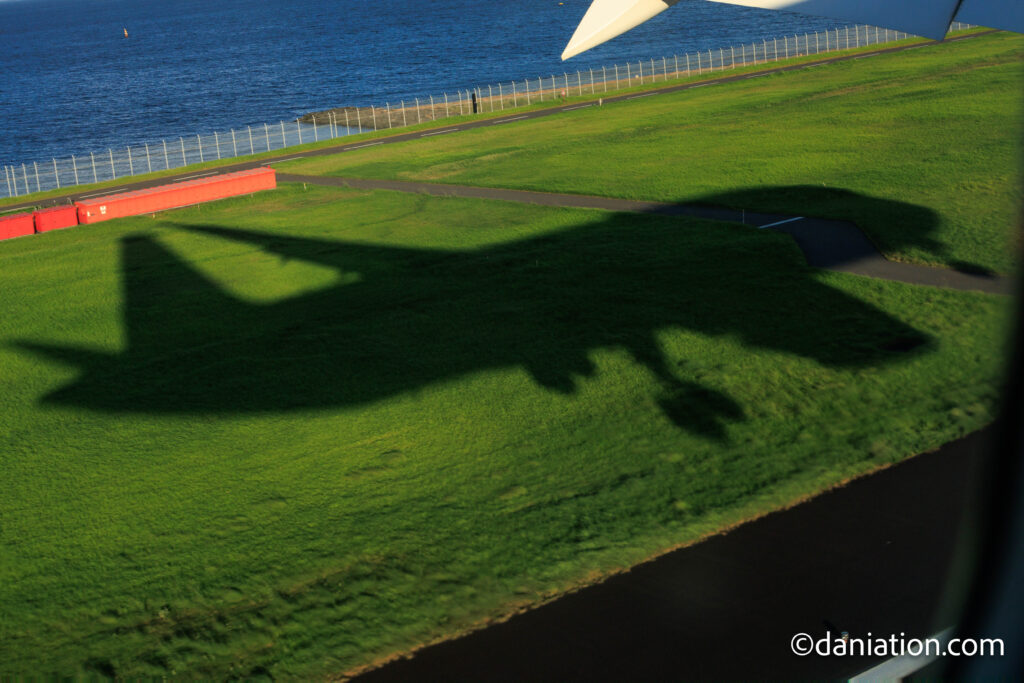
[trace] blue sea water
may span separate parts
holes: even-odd
[[[694,0],[686,0],[635,30],[564,64],[558,58],[591,0],[489,0],[0,0],[0,163],[21,163],[211,131],[276,121],[335,106],[380,104],[508,81],[752,42],[761,38],[824,30],[835,23],[791,13],[762,11]]]

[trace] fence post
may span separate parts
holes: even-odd
[[[201,137],[201,136],[197,134],[197,139],[199,152],[201,163],[205,162],[204,157],[202,150]]]
[[[416,110],[417,112],[417,124],[421,123],[422,121],[419,103],[418,101],[418,97],[414,98]]]
[[[351,134],[350,130],[351,128],[349,118],[349,114],[348,109],[343,110],[345,114],[346,130],[346,135],[347,135]]]
[[[185,149],[182,137],[179,137],[181,150],[182,154],[183,162],[182,166],[188,165],[187,164],[187,160],[185,152]]]
[[[296,118],[297,131],[298,139],[298,144],[300,145],[302,144],[301,127],[300,123],[298,118]]]
[[[57,163],[54,156],[52,157],[54,166],[55,176],[56,189],[60,189],[59,174]]]
[[[254,154],[254,144],[250,126],[247,125],[247,129],[250,146],[250,154]]]
[[[76,186],[80,184],[78,174],[76,160],[73,154],[71,158],[72,160],[73,169],[75,180],[75,184]]]
[[[115,167],[111,148],[108,148],[108,153],[112,169],[112,179],[116,179],[116,169]]]
[[[232,128],[231,130],[231,134],[233,150],[233,158],[238,156],[236,139],[235,132]]]
[[[219,142],[219,136],[216,130],[214,133],[215,139],[215,148],[217,160],[221,160],[221,156]]]
[[[130,146],[127,146],[126,149],[129,162],[130,170],[130,175],[134,176],[133,160],[132,159],[130,150]]]
[[[165,170],[169,169],[169,159],[168,152],[165,139],[162,139],[162,141],[165,163]]]
[[[312,117],[313,124],[314,130],[314,141],[318,143],[318,132],[315,114],[313,114]]]
[[[445,118],[450,118],[449,103],[447,92],[444,93],[445,111]]]
[[[491,85],[489,83],[488,87],[489,91],[489,98],[488,98],[491,106],[490,111],[491,112],[495,111],[494,110],[493,105],[493,90]]]
[[[10,177],[7,165],[4,165],[5,178],[7,185],[8,193],[8,197],[13,197],[14,195],[11,186]]]
[[[147,172],[152,173],[152,168],[150,155],[150,151],[148,147],[148,143],[145,143],[146,154],[147,164]]]

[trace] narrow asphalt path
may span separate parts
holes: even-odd
[[[607,96],[603,93],[592,93],[594,100],[535,110],[510,112],[509,116],[481,119],[425,130],[420,130],[378,138],[302,151],[283,152],[277,156],[240,162],[211,169],[193,170],[143,181],[129,181],[102,189],[91,189],[43,199],[29,200],[0,207],[4,211],[33,207],[47,207],[70,203],[81,199],[156,186],[197,177],[234,172],[297,159],[334,155],[366,148],[403,142],[480,128],[503,125],[520,121],[542,118],[598,105],[598,97],[605,103],[613,103],[758,78],[774,74],[815,67],[827,64],[860,59],[914,49],[927,48],[943,43],[934,42],[912,45],[902,45],[766,69],[762,71],[710,78],[702,81],[671,85],[642,92]],[[957,42],[997,32],[985,31],[948,38],[942,42]]]
[[[356,677],[357,681],[571,681],[792,680],[849,678],[881,662],[886,658],[801,656],[791,653],[791,637],[803,632],[817,639],[847,630],[852,637],[881,636],[928,637],[955,623],[949,599],[957,592],[949,571],[969,548],[963,546],[967,510],[978,506],[975,489],[991,455],[992,429],[987,429],[799,504],[668,554],[503,622],[431,647]]]
[[[883,279],[952,289],[1010,295],[1013,285],[1011,278],[966,273],[949,269],[901,263],[885,259],[855,224],[845,221],[744,211],[728,208],[608,198],[591,196],[427,183],[422,182],[309,176],[279,173],[279,181],[374,190],[386,190],[442,196],[474,198],[527,203],[553,207],[565,207],[692,217],[709,220],[735,222],[784,232],[792,236],[811,266]]]

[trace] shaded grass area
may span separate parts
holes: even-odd
[[[1009,273],[1013,268],[1021,194],[1022,100],[1024,38],[1010,34],[995,34],[969,40],[751,79],[747,81],[580,110],[551,119],[527,121],[333,157],[290,162],[279,168],[296,173],[403,179],[677,201],[742,190],[748,201],[742,208],[854,220],[889,258]],[[797,192],[779,195],[774,187],[799,185],[831,187],[931,208],[940,216],[932,245],[913,244],[906,235],[916,229],[900,215],[865,212],[856,205],[821,201]]]
[[[6,491],[0,502],[0,669],[3,673],[307,677],[338,673],[479,624],[856,475],[968,433],[991,420],[1001,365],[1005,299],[813,272],[787,237],[738,225],[469,200],[286,186],[271,193],[147,217],[126,219],[0,244],[0,467]]]

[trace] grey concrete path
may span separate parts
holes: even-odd
[[[591,196],[428,183],[423,182],[310,176],[280,173],[279,181],[373,190],[388,190],[432,195],[518,202],[554,207],[569,207],[692,217],[716,221],[741,222],[755,227],[776,230],[790,234],[805,255],[809,265],[820,268],[915,284],[1008,295],[1014,290],[1011,278],[965,273],[949,269],[901,263],[885,259],[856,225],[846,221],[744,211],[726,208],[609,198]]]

